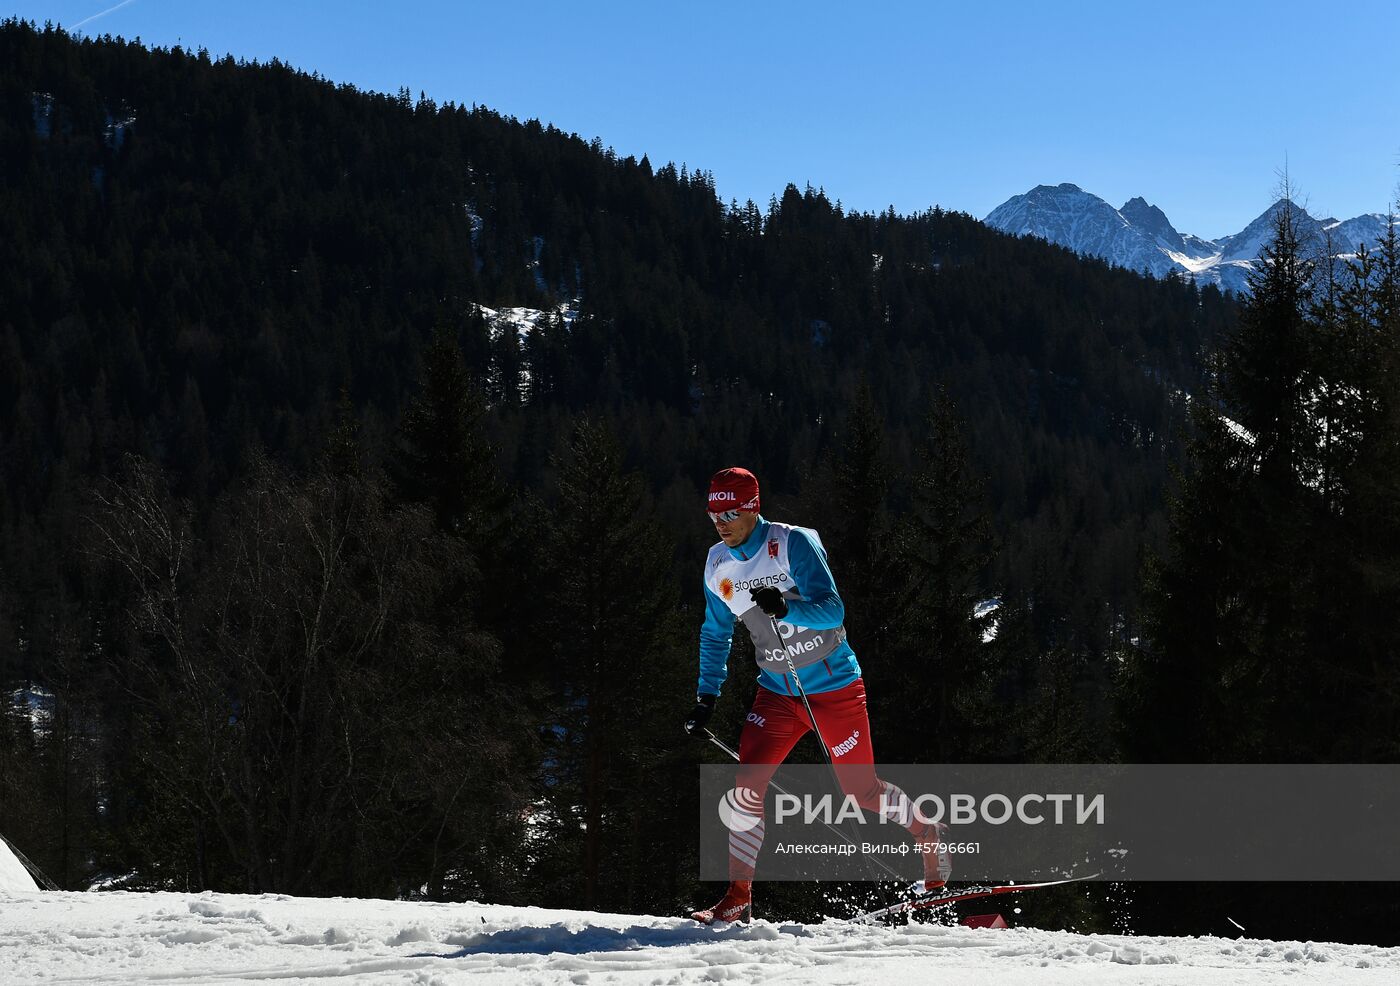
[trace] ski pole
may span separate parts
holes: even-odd
[[[710,730],[705,728],[705,734],[710,741],[737,762],[741,761],[738,752],[721,740]],[[870,860],[897,882],[906,883],[907,879],[903,877],[885,864],[877,857],[872,856]],[[845,832],[829,823],[823,822],[823,825],[851,846],[856,846],[855,841]],[[770,779],[769,784],[781,794],[790,797],[796,797],[774,780]]]
[[[833,758],[818,725],[807,695],[800,681],[792,661],[792,657],[781,632],[779,621],[776,617],[770,616],[770,623],[785,657],[789,673],[792,675],[798,694],[806,711],[808,718],[822,751],[824,759],[832,769],[833,777],[837,783],[838,790],[844,790],[836,773]]]
[[[770,615],[770,623],[785,657],[788,669],[791,675],[813,731],[832,776],[837,792],[845,792],[845,786],[835,765],[833,755],[822,734],[809,700],[792,660],[792,655],[783,637],[778,619]],[[874,860],[888,873],[894,873],[876,858]],[[854,841],[843,832],[842,836],[849,844],[854,845]],[[835,827],[827,825],[834,831]]]

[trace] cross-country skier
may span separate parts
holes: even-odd
[[[707,511],[722,541],[711,548],[704,568],[705,619],[700,632],[698,689],[695,708],[683,725],[688,733],[702,736],[724,681],[735,619],[743,620],[754,642],[760,687],[741,734],[735,794],[759,817],[754,826],[729,833],[729,888],[717,905],[691,914],[700,922],[749,920],[754,866],[764,836],[763,799],[772,774],[812,725],[788,666],[791,662],[846,794],[854,796],[863,810],[880,813],[905,826],[923,850],[925,890],[940,888],[949,877],[952,863],[945,849],[944,825],[919,821],[903,791],[876,776],[862,674],[843,625],[844,611],[819,536],[813,530],[767,521],[761,515],[758,480],[745,468],[728,468],[716,473],[710,482]],[[782,639],[773,630],[773,620],[777,620]]]

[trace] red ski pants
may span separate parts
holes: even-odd
[[[730,833],[730,879],[753,879],[753,869],[764,835],[762,800],[774,772],[812,726],[800,697],[782,695],[760,687],[741,734],[736,787],[755,791],[760,821],[747,831]],[[880,780],[875,771],[864,683],[859,679],[838,690],[807,696],[821,736],[827,742],[836,775],[845,794],[853,796],[863,810],[879,813],[883,807],[889,816],[914,831],[915,827],[903,791]]]

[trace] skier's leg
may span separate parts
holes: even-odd
[[[729,864],[730,882],[725,894],[713,907],[692,913],[693,918],[705,924],[721,921],[747,921],[751,915],[751,888],[757,856],[763,843],[765,825],[764,798],[771,776],[808,728],[805,713],[797,701],[760,688],[741,734],[739,748],[740,761],[734,790],[729,794],[732,812],[729,837]]]
[[[809,695],[809,700],[822,735],[830,746],[829,754],[838,779],[845,793],[855,797],[863,810],[878,812],[884,785],[876,775],[863,680],[858,679],[845,687],[834,691]]]
[[[923,851],[925,889],[933,889],[943,885],[951,874],[951,857],[946,851],[946,825],[926,822],[917,817],[910,800],[902,789],[879,778],[874,767],[874,756],[863,680],[858,680],[837,691],[809,696],[822,734],[832,746],[830,751],[837,778],[846,794],[854,796],[862,809],[879,814],[907,829]]]
[[[760,688],[741,733],[739,747],[739,767],[736,773],[735,800],[753,807],[756,818],[747,830],[729,832],[731,880],[751,880],[757,856],[764,840],[765,826],[764,800],[771,777],[809,728],[803,708],[796,699]]]

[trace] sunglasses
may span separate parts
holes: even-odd
[[[737,520],[740,515],[740,510],[736,509],[732,509],[720,512],[706,512],[713,523],[721,523],[719,522],[731,523]]]

